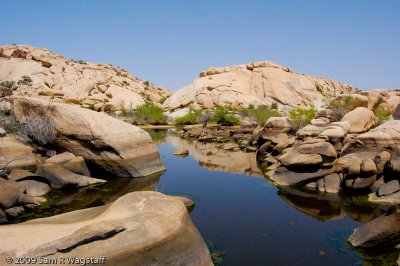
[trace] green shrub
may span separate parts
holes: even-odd
[[[230,111],[229,110],[222,106],[216,106],[215,110],[214,108],[214,113],[212,117],[211,116],[211,121],[218,123],[219,125],[228,126],[236,125],[240,124],[240,120]]]
[[[316,116],[317,110],[316,110],[314,105],[311,105],[308,109],[299,107],[291,109],[289,112],[289,118],[292,124],[294,130],[296,131],[301,128],[310,123],[312,119]]]
[[[256,108],[252,105],[247,108],[241,110],[241,114],[243,115],[251,118],[261,125],[264,125],[266,122],[270,117],[274,117],[281,116],[279,112],[276,109],[277,106],[272,106],[271,104],[271,107],[263,105],[259,106]]]
[[[1,111],[0,114],[0,127],[1,127],[5,130],[7,134],[13,134],[19,131],[19,125],[18,123],[13,116],[5,113],[6,112]]]
[[[200,111],[195,111],[191,109],[185,116],[180,117],[176,119],[176,124],[179,125],[191,125],[199,123],[200,117],[202,112]]]
[[[136,123],[139,124],[144,124],[146,123],[158,125],[162,124],[166,124],[167,120],[167,116],[163,114],[163,110],[159,107],[153,103],[144,103],[146,104],[140,106],[135,109],[132,110],[132,114],[135,118]],[[128,109],[128,113],[129,115],[129,111]]]
[[[15,85],[15,81],[4,81],[0,83],[1,86],[6,88],[8,89],[12,89]]]
[[[351,96],[347,96],[340,99],[332,99],[327,101],[325,105],[326,105],[326,108],[332,110],[333,114],[332,115],[333,121],[339,121],[342,119],[345,114],[353,110],[353,99]]]
[[[32,85],[32,80],[29,76],[23,75],[25,76],[22,76],[20,80],[18,80],[17,84],[20,85],[30,85],[28,86]]]
[[[124,84],[122,85],[129,86],[130,84],[130,83],[124,80],[122,83]]]
[[[390,112],[386,106],[381,104],[376,108],[374,112],[376,119],[377,124],[379,125],[383,123],[388,120],[391,114],[390,113]]]

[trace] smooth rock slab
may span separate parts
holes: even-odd
[[[279,185],[289,186],[296,185],[300,185],[311,182],[316,181],[320,178],[334,173],[335,169],[334,167],[326,169],[320,169],[316,171],[312,172],[294,172],[289,170],[285,167],[281,166],[274,170],[270,178],[273,181]]]
[[[354,230],[350,236],[348,240],[353,247],[369,247],[378,246],[382,245],[389,244],[396,241],[400,238],[400,214],[395,212],[387,216],[383,215],[367,223],[362,225]]]
[[[25,145],[17,140],[11,135],[7,135],[7,136],[0,138],[0,169],[11,169],[9,170],[21,168],[28,169],[36,169],[36,160],[31,147]]]
[[[126,265],[128,260],[130,265],[212,265],[211,258],[205,243],[191,221],[185,206],[181,201],[157,192],[134,192],[125,195],[108,205],[71,212],[47,218],[33,220],[25,223],[0,226],[0,259],[4,261],[6,256],[33,256],[64,257],[68,256],[83,257],[90,257],[107,256],[107,265]]]
[[[398,191],[400,191],[400,184],[398,180],[392,180],[384,184],[379,187],[377,192],[376,193],[378,197],[389,195]]]

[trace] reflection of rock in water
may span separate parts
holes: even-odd
[[[323,194],[318,192],[308,190],[303,188],[283,187],[279,187],[278,195],[287,203],[301,212],[321,221],[326,221],[344,218],[347,214],[353,220],[363,223],[367,222],[381,215],[386,211],[383,206],[381,207],[357,200],[357,197],[344,194],[333,194],[327,193]]]
[[[166,143],[171,145],[178,149],[187,149],[192,157],[199,162],[199,165],[211,170],[222,171],[232,173],[241,173],[256,176],[264,176],[257,165],[255,153],[246,153],[242,151],[238,151],[224,150],[218,147],[222,144],[214,143],[203,143],[195,141],[190,141],[182,139],[176,136],[168,135],[165,139]]]
[[[116,178],[112,179],[106,183],[98,185],[89,186],[82,188],[76,188],[52,190],[47,196],[48,202],[35,208],[32,212],[9,221],[12,223],[22,222],[30,219],[46,217],[75,210],[100,206],[112,202],[130,192],[137,191],[154,191],[162,173],[158,173],[149,176],[137,178]]]
[[[84,208],[91,207],[96,204],[96,202],[103,204],[109,203],[126,194],[130,192],[137,191],[154,191],[162,173],[158,173],[149,176],[137,178],[121,178],[116,180],[112,180],[105,184],[101,186],[96,186],[84,188],[79,190],[75,193],[69,195],[60,199],[60,200],[55,202],[56,205],[77,204],[81,204],[80,208]],[[88,206],[82,206],[83,204]]]

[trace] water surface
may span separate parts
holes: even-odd
[[[342,194],[324,194],[307,190],[273,186],[257,166],[254,153],[226,151],[221,149],[221,144],[210,143],[204,144],[194,141],[183,140],[165,130],[157,131],[152,130],[151,134],[157,143],[161,157],[167,169],[164,173],[136,179],[117,178],[101,172],[91,172],[94,177],[109,179],[108,183],[80,188],[74,188],[67,190],[52,190],[48,196],[50,201],[12,222],[18,222],[33,218],[50,216],[59,213],[106,204],[131,191],[144,190],[155,190],[166,194],[187,196],[195,201],[196,206],[190,214],[193,221],[212,251],[216,264],[229,265],[393,265],[399,254],[393,249],[377,250],[373,252],[366,250],[355,250],[347,244],[347,238],[355,227],[385,213],[386,207],[368,204],[365,196]],[[190,152],[188,157],[178,157],[173,155],[174,149],[185,148]]]

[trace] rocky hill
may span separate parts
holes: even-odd
[[[295,72],[290,69],[271,62],[254,62],[252,63],[219,68],[210,68],[200,74],[199,78],[195,79],[192,83],[174,93],[163,105],[166,110],[173,110],[189,106],[196,108],[210,108],[220,104],[229,104],[236,107],[252,105],[269,104],[275,102],[283,106],[306,106],[313,103],[319,106],[323,104],[323,98],[328,97],[334,97],[339,94],[348,94],[355,93],[358,91],[347,85],[338,82],[332,79],[314,77]]]
[[[148,81],[137,78],[124,69],[107,64],[98,64],[68,59],[63,56],[55,54],[46,49],[22,45],[14,45],[10,46],[0,46],[0,72],[1,92],[2,96],[13,91],[14,95],[28,96],[51,99],[57,102],[63,102],[77,104],[91,109],[103,111],[116,111],[125,108],[135,107],[149,101],[161,104],[172,93],[165,88],[152,84]]]

